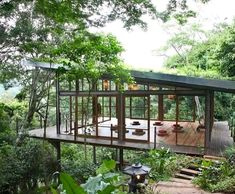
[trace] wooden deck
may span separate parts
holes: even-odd
[[[195,128],[194,123],[190,123],[184,122],[180,123],[184,129],[184,133],[178,133],[177,146],[176,143],[176,134],[172,130],[172,126],[173,122],[164,122],[164,125],[159,128],[165,128],[168,132],[168,135],[164,137],[157,136],[156,141],[156,148],[164,147],[169,148],[174,152],[195,155],[201,155],[205,154],[214,155],[221,155],[221,154],[227,146],[232,145],[233,142],[229,132],[228,127],[226,122],[216,122],[214,125],[210,147],[205,151],[203,147],[204,137],[204,131],[197,132],[193,129]],[[79,136],[74,141],[74,135],[67,135],[62,128],[61,134],[56,134],[56,130],[55,127],[48,127],[46,131],[46,136],[44,138],[43,129],[36,129],[29,131],[30,137],[45,139],[49,140],[66,142],[83,144],[85,142],[91,145],[122,148],[127,149],[139,149],[143,150],[150,149],[154,148],[153,138],[154,140],[154,128],[151,124],[150,133],[150,143],[143,142],[139,141],[138,143],[134,142],[128,141],[128,138],[132,133],[135,127],[132,129],[129,128],[129,132],[126,137],[127,137],[126,141],[113,140],[113,141],[106,137],[110,137],[110,129],[103,126],[103,130],[98,130],[107,138],[96,137],[91,135],[89,138],[86,138]],[[144,135],[142,136],[134,136],[132,135],[131,139],[137,140],[141,138],[144,139]]]

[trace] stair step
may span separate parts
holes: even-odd
[[[192,180],[188,180],[179,178],[171,178],[170,181],[173,182],[184,183],[188,184],[192,184],[191,181]]]
[[[227,160],[223,157],[214,156],[208,155],[204,155],[203,158],[205,159],[214,160],[218,160],[222,161]]]
[[[189,180],[191,180],[195,177],[187,175],[179,173],[176,173],[175,177],[184,179]]]
[[[190,169],[199,171],[199,168],[201,168],[200,165],[193,164],[189,164],[191,165],[187,168]]]
[[[183,174],[191,175],[195,176],[199,174],[199,171],[185,168],[184,168],[179,171]]]
[[[178,187],[182,188],[182,187],[186,188],[190,188],[195,186],[191,183],[187,183],[177,182],[171,182],[161,181],[157,183],[157,187],[161,186],[162,187],[174,187],[174,188]]]

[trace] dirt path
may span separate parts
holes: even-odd
[[[210,192],[206,192],[198,188],[194,185],[192,184],[190,180],[184,180],[176,178],[173,178],[169,181],[161,181],[157,183],[155,188],[154,189],[154,193],[157,194],[210,194]],[[212,193],[215,194],[223,194],[221,193]]]

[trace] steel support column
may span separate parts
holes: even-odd
[[[56,128],[57,134],[60,134],[60,128],[61,120],[60,107],[60,103],[59,88],[59,74],[60,73],[56,72],[56,81],[55,79],[56,87]]]
[[[210,136],[211,120],[211,107],[212,109],[211,104],[211,93],[208,89],[206,92],[205,101],[205,139],[204,144],[206,151],[209,147],[210,141]]]

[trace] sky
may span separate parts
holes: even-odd
[[[116,21],[107,25],[106,27],[98,30],[99,32],[110,33],[116,36],[123,46],[125,51],[122,55],[123,60],[124,58],[125,63],[136,69],[151,70],[157,71],[161,69],[165,58],[163,57],[157,56],[155,51],[164,45],[171,35],[164,30],[163,25],[167,24],[163,24],[159,21],[148,19],[148,29],[146,32],[139,27],[135,27],[130,31],[123,29],[121,21]],[[197,19],[192,20],[191,22],[199,21],[205,28],[210,29],[212,28],[214,23],[218,23],[224,21],[231,22],[233,17],[235,17],[235,0],[211,0],[206,4],[196,3],[192,3],[193,9],[197,11],[198,15]],[[164,8],[163,0],[159,0],[157,5],[160,5],[161,9]]]

